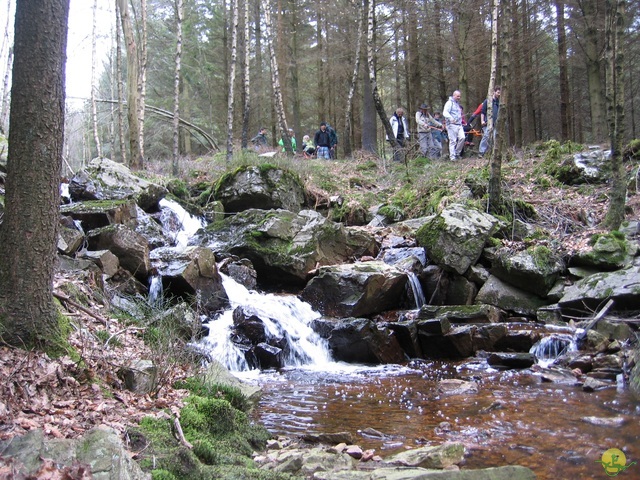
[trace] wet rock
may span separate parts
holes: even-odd
[[[437,389],[438,394],[447,396],[452,395],[463,395],[477,393],[478,391],[478,387],[477,383],[473,382],[456,379],[445,379],[438,382]]]
[[[587,417],[583,417],[582,420],[587,423],[598,426],[609,427],[617,427],[623,425],[626,421],[625,417],[620,416],[612,417],[603,417],[589,416]]]
[[[382,363],[402,363],[405,359],[404,353],[392,332],[386,328],[378,326],[372,321],[365,319],[343,319],[335,325],[328,339],[329,347],[335,360],[348,362],[377,364]]]
[[[544,298],[556,282],[559,276],[564,270],[565,266],[560,260],[560,255],[552,253],[547,246],[533,246],[521,251],[513,252],[512,248],[504,247],[500,248],[496,251],[493,263],[492,274],[504,281],[516,287]]]
[[[393,332],[400,346],[409,358],[418,358],[422,356],[422,351],[420,345],[417,324],[413,321],[405,321],[401,322],[388,322],[383,325]]]
[[[409,467],[384,467],[369,471],[352,471],[324,473],[320,471],[314,475],[314,479],[321,480],[419,480],[535,480],[536,476],[533,471],[525,467],[515,466],[506,466],[493,468],[473,470],[447,470],[443,471]]]
[[[582,388],[584,391],[591,392],[604,389],[613,387],[614,386],[611,382],[607,382],[591,377],[587,377],[584,382]]]
[[[441,306],[425,305],[419,310],[418,318],[423,319],[439,319],[446,318],[450,323],[463,324],[473,324],[496,323],[502,321],[504,317],[504,312],[492,305],[480,304],[461,306],[453,305]]]
[[[361,459],[363,455],[363,451],[361,447],[356,445],[350,445],[346,447],[345,453],[348,455],[357,460]]]
[[[505,338],[508,332],[506,325],[502,324],[493,324],[491,325],[485,325],[477,327],[472,333],[472,338],[473,350],[474,352],[482,350],[486,351],[490,351],[494,350],[497,343],[504,338]]]
[[[635,266],[612,272],[601,272],[582,279],[566,289],[565,294],[558,302],[564,312],[580,312],[587,308],[596,309],[605,301],[612,299],[616,309],[640,309],[640,266]]]
[[[459,204],[455,204],[446,208],[423,226],[416,233],[416,239],[419,246],[424,247],[430,260],[444,268],[462,275],[479,259],[487,239],[497,228],[499,222],[495,217],[466,207]]]
[[[438,335],[444,335],[450,332],[452,327],[450,321],[446,316],[441,318],[434,319],[428,320],[420,320],[414,323],[416,327],[418,332],[423,334]]]
[[[577,385],[581,383],[576,377],[574,373],[571,369],[554,366],[546,368],[535,368],[534,371],[539,375],[542,382],[546,382],[564,385]]]
[[[464,459],[465,448],[462,443],[447,443],[437,446],[427,446],[405,451],[391,456],[387,459],[387,463],[412,467],[441,469],[458,464]]]
[[[320,267],[318,271],[318,275],[312,278],[301,293],[301,298],[306,301],[323,314],[337,317],[366,316],[399,307],[407,282],[407,274],[382,262],[366,262],[362,263]]]
[[[324,433],[308,433],[302,436],[303,440],[312,443],[337,444],[343,443],[348,444],[353,444],[353,437],[351,433],[344,431],[346,432]]]
[[[529,352],[535,343],[539,341],[542,335],[539,332],[527,328],[515,330],[508,329],[506,335],[498,340],[495,345],[495,349],[504,351]]]
[[[463,357],[461,358],[472,356],[474,352],[474,348],[473,337],[478,327],[464,325],[452,329],[446,336],[452,348],[449,352],[449,357]]]
[[[263,342],[254,347],[253,351],[259,363],[260,369],[280,368],[284,366],[283,350],[282,349]]]
[[[511,353],[495,352],[490,355],[487,360],[488,364],[495,368],[515,369],[530,368],[535,362],[535,355],[528,353]]]
[[[526,316],[534,316],[539,308],[546,306],[550,303],[534,294],[519,289],[503,281],[492,275],[484,284],[476,296],[475,303],[492,305],[502,310]]]

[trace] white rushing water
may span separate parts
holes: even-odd
[[[204,227],[203,221],[187,212],[181,205],[176,202],[162,198],[159,203],[162,213],[161,217],[165,217],[165,215],[173,215],[178,220],[179,224],[178,231],[167,231],[172,229],[166,226],[171,223],[162,218],[163,228],[169,234],[174,236],[175,246],[176,250],[181,251],[185,249],[190,238],[196,234],[198,230]]]
[[[263,321],[268,338],[286,338],[288,346],[284,363],[286,367],[313,365],[326,368],[331,362],[331,356],[326,341],[313,331],[309,324],[321,315],[312,309],[310,305],[291,295],[263,294],[249,290],[229,277],[223,275],[223,284],[231,305],[230,309],[208,323],[209,334],[203,341],[203,345],[211,357],[220,362],[232,371],[241,371],[250,369],[243,352],[232,340],[233,326],[233,310],[241,305],[246,315],[255,315]]]

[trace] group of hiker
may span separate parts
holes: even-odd
[[[334,128],[329,123],[322,121],[319,128],[315,133],[313,141],[308,134],[303,136],[302,151],[303,155],[307,158],[315,157],[329,160],[337,158],[337,152],[338,136]],[[263,127],[251,141],[255,150],[259,153],[264,153],[268,148],[268,144],[266,135],[267,129]],[[291,143],[291,147],[294,152],[297,150],[297,143],[295,138],[293,129],[288,129],[289,139]],[[286,149],[284,139],[280,139],[278,143],[282,148],[283,153]]]
[[[456,161],[460,159],[467,141],[467,136],[473,122],[480,115],[482,136],[478,152],[483,157],[495,140],[495,127],[488,133],[489,109],[487,98],[482,102],[469,118],[466,118],[460,102],[461,94],[460,90],[455,90],[445,103],[442,113],[437,112],[431,113],[429,105],[425,103],[420,104],[415,115],[419,147],[422,156],[434,160],[440,159],[443,154],[443,142],[448,141],[448,153],[450,161]],[[302,153],[307,158],[316,157],[320,159],[336,159],[336,149],[338,142],[337,132],[327,123],[322,121],[312,140],[308,134],[303,136]],[[409,127],[404,108],[398,107],[389,120],[393,135],[399,148],[394,148],[394,160],[399,161],[402,156],[401,152],[410,136]],[[261,128],[258,133],[251,141],[256,151],[263,153],[268,147],[266,128]],[[501,87],[495,86],[491,99],[491,119],[494,126],[498,116],[500,104]],[[293,130],[289,129],[289,137],[293,151],[298,150]],[[286,151],[284,138],[277,143]]]

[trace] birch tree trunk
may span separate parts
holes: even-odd
[[[242,135],[241,146],[245,150],[248,146],[249,134],[249,125],[251,105],[250,63],[251,53],[251,49],[249,17],[249,0],[244,0],[243,4],[244,6],[244,60],[243,83],[243,90],[242,94],[243,108]]]
[[[98,158],[102,159],[103,157],[98,127],[97,110],[96,93],[97,89],[96,80],[96,56],[97,40],[96,36],[97,28],[97,0],[94,0],[93,4],[92,27],[92,44],[91,77],[91,96],[92,118],[93,135]]]
[[[144,158],[144,132],[146,93],[146,83],[148,59],[147,11],[147,0],[140,0],[142,38],[140,50],[140,60],[139,85],[138,84],[139,96],[138,108],[139,134],[140,156],[142,162]]]
[[[118,135],[120,148],[121,162],[126,165],[127,163],[127,158],[126,141],[124,126],[124,90],[122,70],[122,50],[121,45],[120,28],[118,27],[120,16],[119,5],[116,1],[116,26],[115,30],[116,38],[116,77],[115,75],[117,86],[117,113]]]
[[[624,37],[626,0],[607,0],[606,47],[607,106],[611,152],[612,183],[610,190],[610,200],[603,224],[610,230],[618,230],[624,219],[626,189],[625,172],[622,160],[622,152],[625,128],[624,95]]]
[[[367,55],[369,75],[369,82],[371,85],[372,95],[375,107],[394,152],[394,159],[396,154],[401,148],[394,135],[392,128],[388,119],[381,99],[378,90],[375,68],[374,53],[374,41],[375,9],[375,0],[369,0],[367,16]],[[386,161],[383,154],[383,170],[386,171]]]
[[[120,13],[121,24],[127,51],[127,112],[129,131],[130,167],[134,170],[141,170],[143,167],[143,160],[141,144],[139,113],[140,95],[138,88],[139,84],[139,66],[138,51],[133,30],[131,18],[129,12],[127,0],[117,0]]]
[[[180,82],[181,70],[182,48],[182,34],[183,12],[183,0],[175,0],[175,7],[176,29],[176,46],[175,59],[174,82],[174,97],[173,120],[173,153],[172,172],[175,177],[179,172],[179,131],[180,109]]]
[[[264,11],[265,19],[265,31],[270,55],[271,67],[271,73],[274,92],[274,97],[276,113],[280,130],[281,137],[283,140],[285,151],[292,156],[293,151],[288,129],[284,108],[282,94],[279,77],[278,67],[272,34],[272,23],[270,0],[262,0],[262,7]]]
[[[356,89],[358,74],[360,66],[361,48],[363,32],[364,7],[359,10],[358,29],[355,56],[355,63],[350,85],[345,112],[344,150],[345,157],[350,157],[352,154],[352,145],[351,141],[352,137],[352,127],[351,120],[353,109],[353,100]]]
[[[235,87],[237,52],[237,41],[239,22],[238,0],[231,0],[232,13],[231,38],[231,56],[228,81],[227,124],[227,138],[226,161],[231,162],[233,155],[233,126]]]
[[[13,61],[13,47],[9,35],[9,31],[10,19],[12,18],[11,11],[11,2],[7,1],[6,20],[3,34],[2,47],[0,50],[0,58],[4,58],[5,47],[7,50],[7,61],[3,78],[3,86],[0,101],[0,133],[6,134],[7,130],[7,122],[9,111],[9,104],[10,88],[9,83],[11,68]]]

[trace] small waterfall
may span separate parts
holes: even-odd
[[[263,321],[268,338],[285,338],[288,344],[284,366],[297,366],[308,365],[326,366],[332,361],[326,341],[313,331],[310,325],[311,321],[321,316],[313,310],[310,305],[293,296],[285,296],[270,294],[262,294],[249,290],[229,277],[222,274],[224,287],[232,308],[208,323],[209,334],[203,341],[204,347],[211,357],[225,365],[230,371],[241,371],[249,369],[243,349],[233,342],[233,310],[241,305],[246,313],[259,317]]]
[[[158,305],[162,298],[163,294],[162,276],[157,274],[150,277],[149,284],[149,294],[148,296],[149,304],[154,305]]]
[[[163,226],[163,230],[174,238],[176,250],[181,251],[185,249],[190,238],[196,234],[198,230],[204,227],[203,221],[187,212],[181,205],[174,201],[163,199],[158,203],[162,211],[161,220]]]
[[[565,335],[556,334],[544,337],[531,347],[529,353],[534,354],[537,359],[538,363],[546,367],[553,363],[557,358],[568,351],[572,351],[576,350],[575,339],[570,335]]]
[[[413,297],[415,301],[416,307],[418,309],[423,306],[426,302],[422,287],[418,278],[416,274],[412,272],[407,272],[408,280],[413,293]]]

